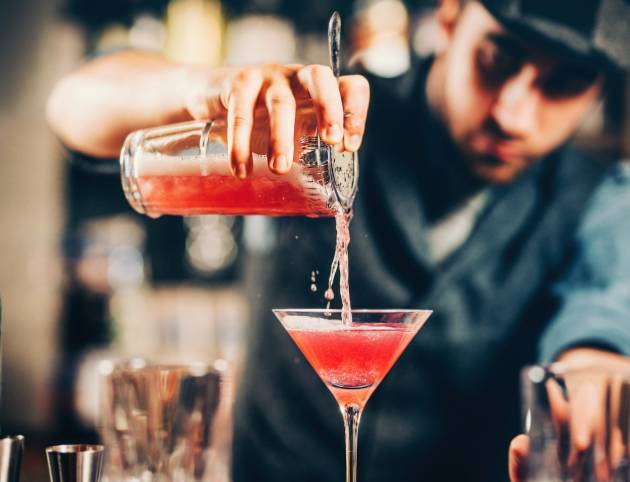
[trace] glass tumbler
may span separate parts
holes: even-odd
[[[630,364],[619,362],[572,369],[561,364],[525,367],[522,372],[522,388],[525,431],[529,438],[529,451],[524,472],[528,482],[552,482],[569,481],[592,482],[630,482],[630,447],[629,443],[630,409]]]
[[[253,162],[247,178],[242,180],[233,175],[228,158],[226,118],[188,122],[132,132],[126,139],[120,157],[123,190],[129,202],[136,211],[154,217],[164,214],[185,215],[214,214],[236,215],[303,216],[315,217],[334,216],[337,204],[349,209],[355,194],[358,177],[358,158],[356,153],[338,152],[331,146],[324,144],[318,136],[316,115],[311,106],[298,106],[294,134],[294,161],[289,173],[282,175],[273,174],[266,165],[269,146],[269,124],[265,112],[256,111],[251,143]]]
[[[124,481],[169,482],[189,482],[205,480],[219,481],[228,480],[229,454],[226,442],[229,438],[230,427],[221,418],[222,384],[221,374],[206,364],[152,365],[138,359],[126,363],[115,365],[104,380],[99,431],[107,451],[105,473],[108,480]]]

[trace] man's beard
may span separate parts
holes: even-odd
[[[495,156],[467,151],[463,151],[462,155],[472,174],[484,181],[500,184],[508,183],[514,180],[533,165],[535,161],[526,158],[520,159],[516,162],[507,162]]]

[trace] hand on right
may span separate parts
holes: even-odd
[[[629,429],[627,425],[627,413],[630,402],[630,385],[626,380],[630,364],[630,358],[604,350],[580,347],[565,351],[557,360],[565,367],[558,378],[552,377],[545,381],[543,398],[548,407],[548,415],[553,427],[553,437],[548,436],[544,443],[556,445],[557,466],[573,480],[594,480],[601,482],[613,480],[619,467],[628,463],[628,453],[627,438]],[[524,434],[512,439],[509,450],[509,473],[511,482],[525,482],[527,475],[527,464],[530,453],[530,438]],[[532,420],[532,425],[538,421]]]

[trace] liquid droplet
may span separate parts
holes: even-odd
[[[327,301],[331,301],[334,300],[335,296],[334,291],[330,288],[328,288],[325,293],[324,296]]]
[[[311,293],[312,292],[316,292],[317,290],[317,285],[314,283],[313,282],[310,286]]]

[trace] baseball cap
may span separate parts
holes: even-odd
[[[628,70],[630,66],[630,0],[480,0],[490,13],[511,32],[556,50],[559,54],[599,63],[614,70]]]

